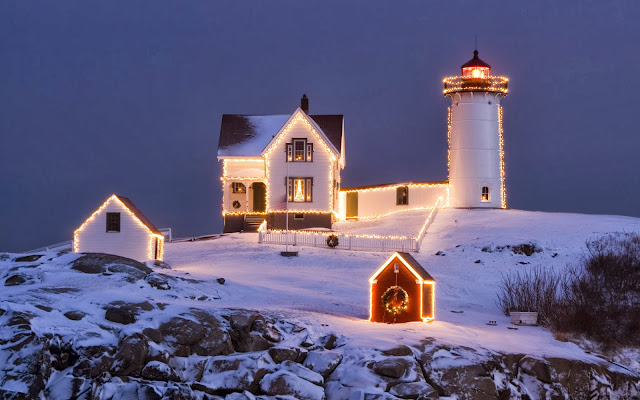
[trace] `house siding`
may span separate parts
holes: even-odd
[[[396,187],[382,188],[379,190],[357,190],[358,194],[357,218],[371,218],[396,212],[413,209],[433,207],[437,199],[441,196],[446,200],[447,194],[447,186],[428,186],[422,187],[409,185],[408,205],[396,205]],[[346,218],[346,196],[347,190],[340,192],[340,218]]]
[[[287,188],[286,184],[287,170],[287,164],[289,164],[289,177],[313,177],[312,202],[290,202],[289,209],[299,211],[322,211],[331,212],[330,201],[332,194],[329,185],[333,185],[329,175],[330,168],[336,168],[331,159],[331,155],[318,141],[318,140],[302,121],[295,121],[286,135],[278,143],[269,156],[268,197],[267,202],[268,210],[285,210]],[[305,138],[309,143],[313,143],[313,162],[286,162],[286,144],[291,142],[292,138]]]
[[[112,198],[105,207],[88,222],[82,228],[82,230],[77,232],[75,239],[74,247],[76,252],[97,252],[117,255],[134,259],[143,262],[149,259],[149,245],[154,238],[145,227],[134,218],[124,206]],[[107,212],[119,212],[121,216],[120,219],[120,232],[106,232],[106,216]],[[159,246],[164,245],[161,240]]]

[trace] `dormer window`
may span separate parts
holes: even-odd
[[[292,143],[288,143],[286,152],[287,154],[287,162],[312,162],[313,152],[313,143],[307,143],[307,139],[293,139]]]

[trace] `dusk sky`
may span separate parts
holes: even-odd
[[[346,162],[342,187],[413,180],[446,180],[446,119],[449,100],[442,95],[442,78],[460,73],[460,66],[473,56],[475,34],[480,58],[492,65],[492,74],[509,76],[510,94],[503,102],[508,207],[517,209],[640,216],[640,73],[640,1],[400,1],[45,1],[2,0],[0,8],[0,251],[23,251],[71,239],[76,228],[113,192],[130,198],[158,228],[171,227],[175,238],[222,232],[220,168],[216,155],[222,114],[291,114],[304,92],[309,96],[311,114],[345,114]]]

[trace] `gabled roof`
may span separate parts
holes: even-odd
[[[117,195],[113,195],[139,220],[143,224],[154,234],[163,235],[151,222],[135,205],[129,198],[123,196]]]
[[[262,152],[289,119],[292,115],[241,115],[223,114],[218,147],[218,157],[260,157]],[[343,115],[308,115],[336,149],[339,153],[341,149],[343,130]]]
[[[386,268],[396,256],[407,266],[415,276],[423,281],[430,281],[435,282],[435,279],[415,260],[411,254],[404,252],[395,252],[392,256],[388,258],[382,266],[369,278],[369,281],[373,283],[373,282],[379,274],[383,272]]]

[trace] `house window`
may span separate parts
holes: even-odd
[[[288,201],[295,202],[312,202],[312,194],[313,178],[289,178],[287,186],[288,188]]]
[[[300,213],[296,213],[295,215],[294,213],[294,219],[297,220],[304,220],[304,214]]]
[[[490,200],[489,191],[489,187],[485,186],[482,187],[481,197],[481,201],[485,202],[489,202]]]
[[[408,205],[408,186],[401,186],[397,188],[397,205]]]
[[[120,232],[120,213],[118,212],[107,212],[106,217],[106,232]]]
[[[235,193],[246,193],[246,187],[243,183],[239,182],[233,182],[232,185],[232,192]]]
[[[287,161],[300,162],[311,162],[313,157],[313,144],[307,143],[307,139],[293,139],[292,143],[288,143],[286,152],[287,154]]]

